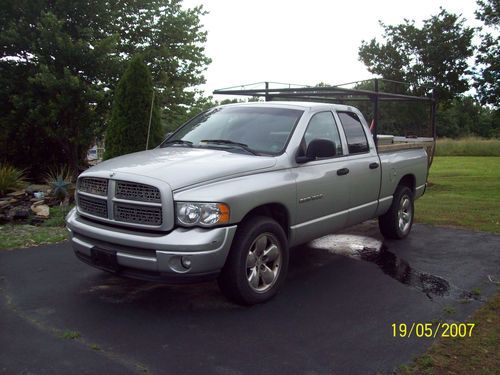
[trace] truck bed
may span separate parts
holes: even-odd
[[[382,153],[400,150],[423,148],[426,150],[429,160],[429,166],[432,161],[433,150],[434,144],[434,139],[430,137],[421,137],[409,138],[402,136],[382,135],[378,135],[378,152]]]

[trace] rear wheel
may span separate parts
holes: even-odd
[[[218,279],[219,286],[224,295],[236,303],[247,305],[265,302],[274,296],[281,287],[286,277],[288,265],[288,249],[286,236],[282,228],[277,222],[270,218],[262,216],[255,216],[242,223],[236,234],[227,260]]]
[[[407,236],[410,232],[412,227],[414,215],[414,199],[412,191],[409,187],[400,184],[397,188],[393,197],[393,201],[390,208],[387,213],[379,217],[379,228],[383,236],[387,238],[397,239],[401,239]]]

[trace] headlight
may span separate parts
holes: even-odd
[[[229,222],[229,206],[223,203],[207,203],[185,202],[176,202],[176,211],[177,221],[180,225],[189,226],[209,226],[225,224]]]

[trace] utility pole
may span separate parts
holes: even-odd
[[[149,143],[150,131],[151,126],[152,116],[154,101],[154,90],[153,88],[151,103],[149,120],[147,136],[146,146],[146,150],[148,150]]]

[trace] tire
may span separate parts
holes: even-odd
[[[394,239],[404,239],[410,232],[413,224],[414,214],[414,198],[412,190],[408,187],[404,185],[399,185],[396,189],[390,209],[383,215],[378,218],[379,227],[380,231],[384,237]]]
[[[287,240],[284,230],[275,220],[264,216],[254,216],[244,221],[238,229],[234,239],[227,259],[217,281],[222,292],[229,300],[242,305],[251,305],[265,302],[274,297],[282,286],[286,277],[288,266],[289,254]]]

